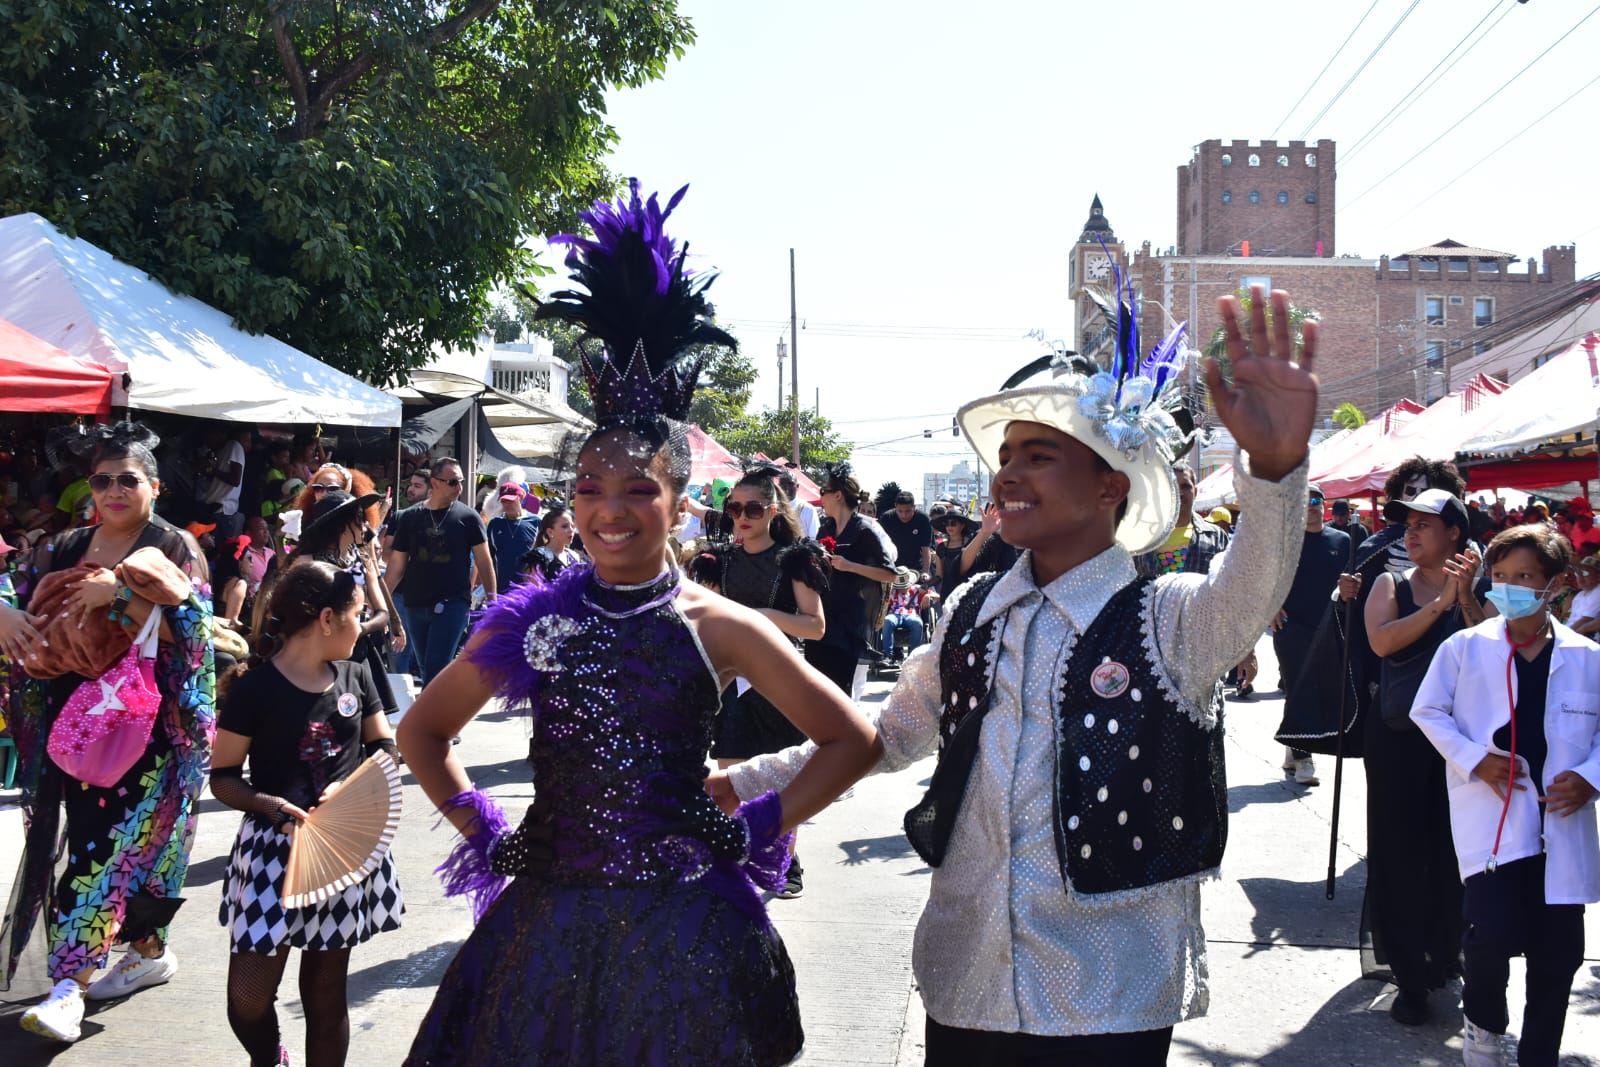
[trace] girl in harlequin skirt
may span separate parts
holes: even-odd
[[[350,949],[376,933],[398,928],[403,908],[398,882],[389,856],[371,874],[336,897],[304,908],[286,909],[279,898],[291,844],[290,823],[307,818],[308,810],[328,798],[372,750],[396,751],[368,665],[348,659],[361,627],[362,592],[349,573],[316,561],[289,569],[273,592],[265,632],[249,665],[228,685],[221,712],[211,785],[217,799],[246,813],[233,848],[223,887],[220,920],[230,933],[231,953],[227,987],[228,1021],[256,1067],[287,1063],[273,1005],[291,947],[302,949],[299,985],[306,1018],[307,1061],[311,1066],[344,1064],[349,1042],[346,984]],[[248,756],[251,772],[247,781],[242,766]]]

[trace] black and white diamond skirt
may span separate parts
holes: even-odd
[[[398,929],[404,906],[397,876],[389,855],[372,874],[338,896],[304,908],[285,909],[279,899],[292,838],[263,816],[246,815],[235,840],[223,885],[219,920],[229,933],[231,951],[271,955],[286,946],[307,951],[324,951],[350,948],[381,932]]]

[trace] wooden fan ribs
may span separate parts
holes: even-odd
[[[401,780],[398,766],[389,754],[379,751],[363,763],[326,802],[315,808],[294,832],[283,887],[283,903],[286,908],[306,907],[337,896],[375,871],[389,852],[401,814]]]

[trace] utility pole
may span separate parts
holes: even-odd
[[[801,462],[800,444],[798,386],[798,368],[797,315],[794,248],[789,249],[791,274],[791,332],[790,337],[791,379],[792,433],[791,460],[798,468]]]
[[[775,410],[782,411],[784,391],[783,385],[784,379],[784,365],[787,355],[787,347],[784,339],[781,335],[777,342],[778,403]]]

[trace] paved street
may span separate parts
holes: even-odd
[[[1442,995],[1435,1023],[1409,1031],[1389,1021],[1384,987],[1360,979],[1355,939],[1364,874],[1364,784],[1358,763],[1346,774],[1335,901],[1324,899],[1324,879],[1333,790],[1331,760],[1322,764],[1323,786],[1308,790],[1283,780],[1280,749],[1270,739],[1281,705],[1268,697],[1228,706],[1228,755],[1233,819],[1224,880],[1206,889],[1205,908],[1212,976],[1211,1016],[1179,1026],[1171,1059],[1173,1065],[1428,1065],[1460,1063],[1459,1013]],[[807,889],[799,901],[774,901],[771,908],[797,966],[807,1043],[801,1062],[808,1065],[920,1065],[923,1018],[910,973],[910,939],[926,893],[927,873],[899,832],[902,814],[918,795],[932,763],[866,781],[801,832]],[[228,949],[216,916],[222,870],[238,817],[207,796],[187,894],[189,902],[172,932],[182,969],[174,983],[92,1009],[79,1044],[59,1047],[19,1031],[15,1016],[43,990],[43,982],[0,995],[0,1065],[120,1063],[197,1067],[243,1061],[225,1021],[223,986]],[[408,905],[405,928],[357,948],[352,958],[352,1065],[399,1063],[446,963],[470,928],[465,906],[442,900],[430,871],[447,850],[448,836],[433,825],[420,791],[408,785],[406,815],[396,851]],[[528,802],[524,724],[493,712],[468,727],[460,750],[479,784],[493,790],[514,814]],[[1586,962],[1580,972],[1568,1020],[1566,1067],[1600,1067],[1600,912],[1590,909]],[[0,894],[7,894],[22,820],[11,793],[0,797]],[[299,998],[291,977],[281,990],[280,1013],[295,1062],[303,1062]],[[1520,1018],[1520,971],[1514,964],[1512,1018]]]

